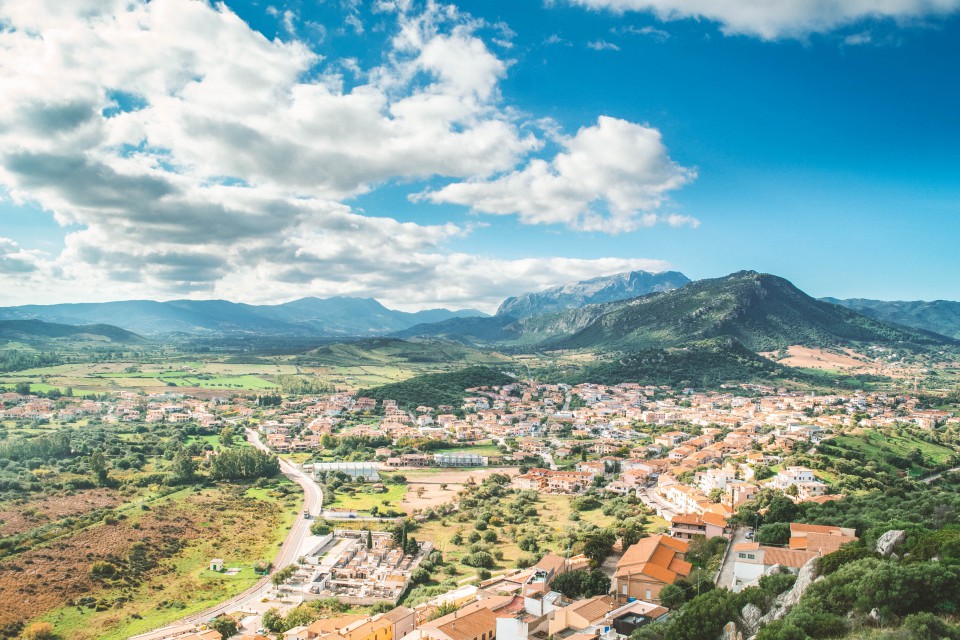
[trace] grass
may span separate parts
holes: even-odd
[[[186,490],[168,497],[181,515],[198,526],[199,533],[178,554],[162,563],[162,569],[132,591],[130,600],[102,612],[71,606],[63,606],[44,615],[41,619],[53,623],[57,633],[66,638],[118,640],[159,627],[223,601],[251,586],[259,579],[253,572],[253,564],[260,559],[273,559],[295,517],[301,496],[297,490],[287,493],[277,490],[281,487],[293,488],[292,482],[284,478],[267,487],[251,487],[245,490],[241,487],[227,486],[200,492]],[[210,571],[208,563],[211,557],[224,557],[226,566],[240,568],[241,572],[232,576]],[[91,595],[109,599],[122,595],[115,588]]]
[[[372,507],[385,508],[400,510],[402,501],[408,490],[407,485],[384,484],[383,486],[388,490],[384,493],[367,493],[362,489],[371,487],[371,484],[358,483],[345,486],[357,489],[353,494],[345,493],[342,488],[335,493],[335,501],[329,505],[331,508],[353,510],[360,512],[368,512]]]
[[[928,442],[908,433],[901,435],[894,433],[887,435],[879,431],[870,429],[857,436],[845,435],[830,439],[826,444],[834,444],[863,453],[869,459],[887,468],[894,469],[887,461],[887,455],[906,457],[915,449],[919,449],[925,458],[939,465],[947,461],[954,453],[953,448]],[[918,475],[926,471],[915,465],[909,471],[914,475]]]

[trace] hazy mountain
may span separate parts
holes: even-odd
[[[95,303],[40,305],[0,308],[0,319],[35,319],[66,324],[110,323],[138,333],[150,335],[174,333],[201,334],[242,333],[273,335],[346,336],[390,333],[424,322],[434,322],[452,318],[484,315],[476,310],[449,311],[445,309],[427,310],[413,313],[391,310],[372,299],[344,297],[325,298],[306,298],[276,305],[251,305],[220,300],[177,300],[162,302],[143,300]]]
[[[610,276],[600,277],[550,288],[540,292],[525,293],[515,297],[507,298],[500,306],[497,312],[497,316],[510,316],[518,319],[598,303],[609,302],[633,298],[651,293],[672,290],[688,284],[691,280],[681,273],[672,271],[657,273],[642,271],[634,271]]]
[[[929,301],[885,301],[866,299],[848,299],[822,298],[822,300],[847,307],[873,318],[906,326],[935,332],[950,337],[960,339],[960,302],[943,300]]]
[[[103,343],[112,343],[133,344],[146,342],[141,336],[118,327],[106,324],[76,325],[70,325],[46,322],[38,320],[0,320],[0,341],[11,341],[31,344],[53,340],[66,339],[73,341],[87,341]]]
[[[720,337],[734,338],[753,351],[771,350],[792,344],[827,345],[861,342],[931,346],[955,342],[937,334],[877,321],[847,308],[813,299],[783,278],[744,270],[721,278],[696,281],[678,289],[627,300],[586,306],[517,320],[506,315],[485,319],[454,320],[411,328],[401,334],[405,336],[420,335],[472,341],[495,342],[542,348],[579,348],[629,350],[671,347],[690,342]]]

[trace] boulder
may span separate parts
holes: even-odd
[[[743,607],[741,614],[742,624],[745,635],[752,636],[756,634],[759,630],[761,620],[763,616],[762,610],[751,602]]]
[[[744,634],[740,631],[735,623],[731,621],[725,625],[721,636],[721,640],[744,640]]]
[[[876,542],[876,552],[884,556],[890,555],[896,547],[902,544],[906,539],[906,534],[905,530],[890,530],[883,534]]]

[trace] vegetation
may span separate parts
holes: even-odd
[[[451,373],[429,374],[414,377],[402,382],[390,384],[357,392],[361,395],[379,400],[392,399],[397,401],[400,406],[410,408],[422,405],[436,407],[442,405],[449,405],[459,409],[465,396],[464,389],[487,386],[500,386],[512,383],[514,379],[507,375],[489,367],[475,366]]]

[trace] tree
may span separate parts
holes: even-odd
[[[219,436],[219,441],[223,447],[229,447],[233,445],[235,434],[234,429],[228,426],[226,426],[221,429]]]
[[[171,484],[185,484],[193,482],[196,479],[198,466],[193,457],[183,452],[179,452],[174,458],[171,465]]]
[[[89,466],[91,471],[96,476],[98,485],[105,486],[108,480],[108,473],[106,459],[102,452],[98,451],[94,451],[90,456],[89,461]]]
[[[590,571],[584,570],[567,571],[558,575],[552,580],[550,585],[551,589],[561,593],[569,598],[577,599],[606,594],[610,589],[610,580],[600,569],[594,569]]]
[[[281,633],[283,627],[284,619],[275,608],[271,608],[264,613],[262,619],[262,623],[265,628],[275,633]]]
[[[252,479],[277,475],[280,471],[279,461],[277,457],[261,450],[248,447],[243,448],[228,449],[213,457],[210,464],[210,478],[216,480],[231,480]]]
[[[372,531],[368,529],[367,532],[366,541],[366,545],[367,549],[372,549],[373,545],[372,536]]]
[[[277,571],[272,578],[272,583],[278,587],[290,579],[299,567],[294,564],[292,564]]]
[[[19,382],[15,384],[14,389],[15,393],[22,395],[29,395],[31,392],[31,386],[29,382]]]
[[[209,626],[220,633],[223,638],[230,638],[238,633],[239,629],[236,620],[228,616],[219,616],[210,622]]]
[[[719,637],[724,626],[728,622],[735,619],[739,612],[733,594],[725,589],[716,589],[693,599],[683,606],[674,619],[666,635],[666,640],[714,640]]]
[[[786,522],[778,522],[762,525],[756,535],[756,542],[766,545],[784,545],[788,544],[790,537],[790,524]]]
[[[669,609],[676,610],[680,608],[686,601],[686,596],[684,590],[680,587],[674,584],[666,584],[661,590],[659,594],[660,603]]]
[[[614,545],[616,541],[616,535],[610,530],[604,529],[588,535],[584,543],[584,547],[583,552],[594,566],[599,566],[612,554]]]

